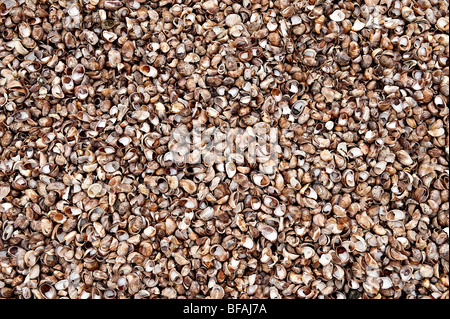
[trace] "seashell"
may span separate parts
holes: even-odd
[[[289,282],[290,282],[297,285],[303,284],[302,275],[297,273],[295,273],[291,271],[291,272],[288,273],[287,277]]]
[[[196,63],[200,61],[200,56],[195,53],[191,52],[189,53],[188,53],[184,59],[184,62],[189,63]]]
[[[145,75],[149,77],[154,78],[158,76],[158,72],[157,69],[152,66],[147,65],[143,65],[139,67],[139,71]]]
[[[253,175],[252,179],[255,184],[256,185],[260,187],[265,187],[269,185],[270,184],[270,180],[268,176],[263,174],[257,174]]]
[[[260,198],[255,196],[251,196],[250,199],[250,207],[255,211],[260,209],[262,203]]]
[[[185,179],[183,179],[179,181],[179,184],[187,193],[192,194],[197,190],[197,185],[191,180]]]
[[[124,61],[130,61],[132,58],[134,54],[134,50],[135,50],[133,42],[129,40],[127,40],[122,46],[121,51],[122,57]]]
[[[274,242],[277,240],[278,236],[277,231],[272,227],[268,225],[260,224],[259,223],[258,229],[261,233],[263,237],[272,242]]]
[[[182,61],[177,64],[177,69],[181,76],[190,76],[194,72],[195,68],[192,64],[187,63],[183,61]]]
[[[41,283],[39,287],[39,292],[44,299],[55,299],[57,295],[56,290],[53,285],[52,285],[49,283],[43,282],[45,283]]]
[[[108,62],[110,66],[114,68],[118,66],[121,62],[122,56],[121,58],[121,53],[118,51],[113,49],[108,52]]]
[[[377,175],[380,175],[385,171],[387,164],[385,161],[378,161],[373,168],[373,172]]]
[[[347,154],[350,156],[350,157],[355,158],[363,156],[363,154],[360,148],[355,148],[357,147],[350,149]]]
[[[268,207],[273,209],[279,206],[279,201],[275,198],[271,196],[267,195],[263,196],[263,204]]]
[[[27,71],[31,73],[39,71],[41,69],[41,65],[40,63],[36,61],[31,61],[33,62],[28,63],[25,67]]]
[[[357,32],[362,30],[366,25],[367,24],[360,19],[356,19],[351,29],[353,31]]]
[[[303,100],[298,100],[300,101],[295,102],[292,106],[291,110],[293,115],[294,115],[298,116],[302,114],[304,110],[306,105],[307,105],[307,102]]]
[[[102,185],[98,183],[95,183],[90,186],[89,187],[87,191],[87,195],[92,198],[105,196],[104,195],[106,194],[106,190]]]
[[[55,98],[60,99],[64,98],[64,94],[62,89],[60,85],[53,85],[51,91],[52,94]]]
[[[179,272],[174,269],[171,269],[169,273],[169,278],[171,282],[177,285],[181,284],[183,282],[183,278]]]
[[[238,24],[242,23],[242,21],[241,17],[237,14],[229,14],[225,19],[225,24],[230,28]]]
[[[49,236],[52,233],[53,229],[53,224],[50,219],[46,218],[44,218],[40,220],[40,230],[45,236]]]
[[[345,19],[345,15],[343,11],[339,10],[335,10],[329,17],[332,21],[339,22],[343,21]]]
[[[214,213],[214,209],[212,207],[208,206],[203,210],[202,211],[199,215],[199,216],[202,220],[207,221],[213,218],[215,214]]]
[[[246,248],[249,249],[253,249],[254,245],[254,241],[248,236],[243,236],[241,239],[241,245]]]
[[[99,39],[96,33],[91,31],[87,31],[85,30],[84,32],[86,36],[86,40],[92,45],[94,45],[98,43]]]
[[[215,286],[211,288],[211,292],[210,295],[212,299],[223,299],[225,294],[224,288],[218,285],[215,285]]]
[[[67,289],[69,285],[69,281],[67,279],[64,279],[60,280],[54,284],[55,289],[58,291],[65,290]]]
[[[280,217],[284,216],[286,212],[285,211],[286,209],[284,204],[280,205],[278,205],[274,210],[274,215]]]
[[[411,266],[407,265],[408,266],[403,266],[400,270],[400,276],[403,282],[407,282],[412,278],[413,274],[413,270]]]
[[[315,254],[315,252],[313,248],[309,246],[305,246],[301,248],[301,252],[304,256],[305,259],[308,259],[312,258]]]
[[[170,235],[174,233],[177,228],[177,225],[175,221],[170,217],[168,217],[165,221],[165,231],[167,235]],[[138,230],[134,232],[137,233],[138,231]]]
[[[320,154],[320,158],[325,161],[328,162],[330,162],[333,158],[333,157],[330,151],[328,150],[323,150]]]
[[[73,70],[72,72],[72,76],[71,77],[74,82],[77,83],[81,82],[85,74],[85,68],[82,64],[78,64]]]
[[[51,217],[53,221],[59,224],[64,224],[67,220],[67,216],[61,213],[56,211]]]
[[[77,98],[81,100],[85,100],[89,95],[89,93],[88,89],[86,85],[79,85],[81,86],[76,86],[74,89],[74,93]]]
[[[318,198],[316,191],[311,187],[307,185],[305,185],[300,191],[300,193],[309,198],[317,200]]]
[[[387,254],[389,257],[389,258],[394,260],[401,261],[408,259],[408,257],[396,250],[391,248]]]
[[[9,185],[7,184],[0,184],[0,201],[4,199],[10,192],[10,190],[11,190]]]
[[[178,253],[174,253],[174,259],[176,262],[178,264],[182,266],[188,265],[190,264],[189,260],[186,259],[182,254]]]
[[[26,265],[30,268],[34,266],[35,265],[37,261],[37,257],[35,251],[31,250],[29,251],[27,251],[24,255],[24,261]]]
[[[353,235],[352,234],[351,239],[354,243],[354,249],[359,252],[365,252],[367,249],[367,245],[366,240],[362,237],[358,235]]]
[[[215,258],[221,262],[222,262],[226,261],[229,257],[229,254],[221,245],[217,244],[212,246],[211,245],[210,252]]]
[[[111,43],[115,41],[118,37],[116,33],[107,30],[103,30],[102,33],[102,38],[107,41]]]
[[[149,238],[154,237],[156,234],[156,230],[153,226],[149,226],[143,230],[144,235],[148,237]]]
[[[380,277],[380,288],[383,289],[388,289],[392,287],[393,285],[392,279],[388,277]]]
[[[436,25],[437,28],[442,31],[447,32],[449,31],[449,18],[447,17],[442,17],[437,20]]]
[[[9,43],[9,44],[16,50],[18,54],[23,55],[27,55],[29,52],[23,45],[20,40],[14,40]]]
[[[18,27],[19,33],[22,38],[26,38],[31,36],[31,28],[29,24],[25,22],[21,22]]]
[[[332,260],[332,258],[331,254],[322,254],[319,259],[319,263],[323,266],[326,266],[330,264]],[[306,259],[306,256],[305,257]]]
[[[111,173],[112,173],[118,170],[120,166],[119,162],[115,161],[111,161],[113,162],[109,162],[103,166],[103,168],[106,172]]]
[[[31,280],[38,278],[40,274],[40,265],[38,264],[36,264],[30,268],[28,275]],[[43,297],[49,299],[53,299],[47,297],[53,297],[53,293],[51,288],[50,288],[48,292],[47,289],[45,287],[42,292],[44,293]],[[47,295],[47,291],[48,293]]]
[[[429,265],[422,265],[421,267],[420,265],[419,271],[420,275],[424,278],[429,278],[433,277],[434,274],[433,267]]]
[[[404,150],[400,150],[395,153],[396,157],[397,160],[402,164],[407,166],[411,166],[413,163],[413,161],[409,154]]]
[[[276,265],[275,266],[275,276],[274,276],[276,279],[283,280],[286,278],[287,274],[286,268],[283,266],[279,264],[278,264]]]
[[[435,137],[439,137],[444,135],[445,133],[445,129],[443,128],[436,128],[438,129],[429,130],[428,133],[430,136]]]
[[[339,246],[337,247],[336,248],[336,256],[339,258],[340,262],[344,264],[348,262],[350,258],[350,255],[347,250],[344,246]]]
[[[122,136],[124,137],[120,137],[117,141],[117,145],[120,147],[124,147],[128,146],[131,142],[132,141],[130,137],[128,136]]]
[[[344,171],[342,175],[342,181],[345,186],[350,187],[355,187],[356,183],[355,182],[355,175],[353,170],[348,169]]]
[[[74,87],[74,83],[71,77],[67,76],[63,76],[61,79],[62,84],[62,88],[64,92],[68,93],[73,91]]]
[[[227,162],[225,165],[225,170],[229,178],[233,178],[235,175],[237,171],[236,169],[236,165],[235,164],[231,162]]]

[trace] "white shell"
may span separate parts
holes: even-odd
[[[241,245],[246,248],[248,249],[252,249],[254,247],[254,243],[252,239],[251,238],[247,236],[243,236],[241,240]]]
[[[345,19],[345,15],[343,11],[339,10],[335,10],[330,16],[330,19],[336,22],[340,22],[344,20]]]
[[[356,31],[354,32],[361,31],[365,26],[365,22],[362,21],[358,19],[359,20],[356,20],[352,27],[352,31]]]
[[[329,254],[322,254],[320,258],[319,257],[319,262],[322,266],[326,266],[327,265],[331,262],[332,258],[333,257]]]
[[[428,134],[434,137],[439,137],[445,134],[445,129],[443,128],[437,128],[439,129],[430,130],[429,129]]]
[[[314,255],[314,251],[311,247],[307,246],[301,249],[301,251],[304,255],[305,259],[309,259],[310,258]]]
[[[263,236],[268,240],[273,242],[274,240],[275,242],[278,236],[277,231],[272,227],[267,225],[263,225],[260,227],[260,231]]]
[[[405,217],[405,213],[401,210],[392,210],[387,213],[386,218],[389,221],[396,221],[403,220]]]

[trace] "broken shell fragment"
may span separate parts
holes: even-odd
[[[277,237],[278,236],[276,231],[273,227],[266,225],[261,225],[259,228],[260,231],[262,235],[263,236],[268,240],[273,242],[276,241]]]
[[[343,11],[339,10],[335,10],[330,16],[330,19],[336,22],[340,22],[344,20],[345,19],[345,15]]]
[[[92,198],[99,197],[100,197],[106,194],[106,189],[104,189],[102,185],[98,183],[97,183],[90,185],[87,191],[88,196]]]

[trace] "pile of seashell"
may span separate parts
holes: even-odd
[[[448,0],[159,0],[0,0],[0,298],[34,299],[199,298],[317,298],[321,299],[370,298],[449,298],[449,15]]]

